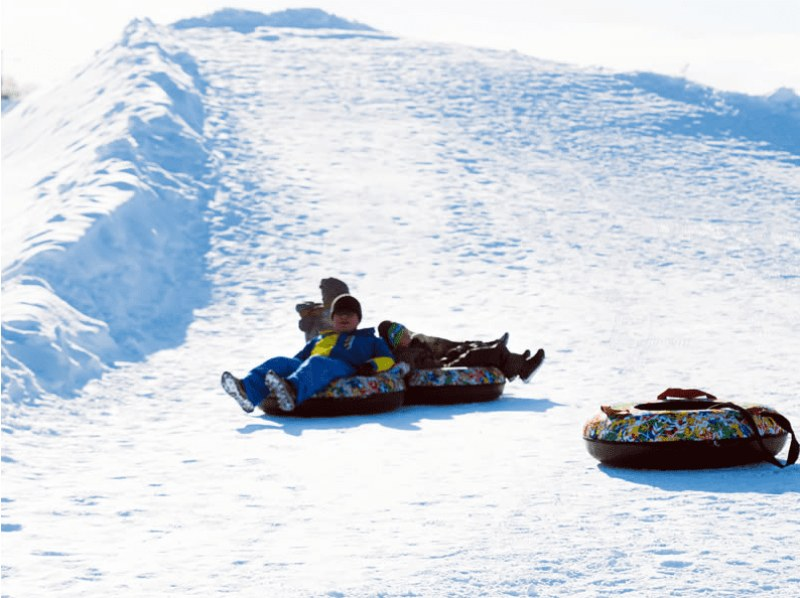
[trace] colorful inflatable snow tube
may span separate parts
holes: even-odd
[[[754,404],[742,405],[726,402],[718,402],[713,395],[695,389],[666,389],[655,402],[605,406],[584,425],[583,436],[589,453],[604,464],[621,467],[653,469],[692,469],[736,466],[765,460],[782,467],[796,462],[800,448],[790,423],[784,416],[765,406]],[[775,457],[783,448],[790,434],[792,439],[786,463],[779,462]]]
[[[506,379],[501,371],[494,367],[445,367],[447,368],[424,369],[415,370],[407,377],[406,404],[447,404],[491,401],[498,398],[503,392]]]
[[[406,387],[404,379],[410,370],[407,364],[399,363],[389,370],[372,376],[353,376],[336,380],[323,390],[302,403],[293,411],[288,413],[280,410],[276,399],[269,397],[260,406],[262,410],[271,415],[307,417],[325,417],[332,416],[381,413],[393,410],[401,406],[404,401],[404,394]]]

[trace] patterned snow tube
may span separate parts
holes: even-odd
[[[259,406],[263,411],[271,415],[306,417],[321,417],[381,413],[396,409],[403,404],[406,386],[404,380],[410,369],[406,363],[399,363],[389,370],[372,376],[353,376],[335,380],[322,391],[309,398],[291,412],[285,412],[280,409],[276,399],[269,397]]]
[[[506,379],[501,371],[494,367],[455,367],[451,368],[420,369],[414,370],[408,377],[405,404],[447,404],[491,401],[498,398],[503,392]]]
[[[765,460],[782,467],[796,462],[799,448],[791,425],[785,417],[766,406],[754,404],[740,405],[716,401],[715,397],[701,391],[668,388],[654,403],[607,405],[584,425],[583,436],[589,453],[604,464],[621,467],[652,469],[692,469],[736,466]],[[783,448],[790,433],[792,442],[786,464],[780,463],[774,458]],[[676,395],[678,400],[668,400]]]

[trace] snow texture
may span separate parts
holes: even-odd
[[[239,11],[164,27],[140,19],[73,79],[27,97],[3,115],[2,260],[2,520],[3,596],[273,595],[278,596],[797,596],[800,590],[796,540],[800,531],[798,469],[760,465],[709,471],[631,471],[600,466],[585,452],[580,427],[603,403],[651,399],[668,386],[701,387],[726,400],[768,403],[799,425],[797,359],[800,343],[800,102],[790,89],[762,98],[727,93],[650,73],[614,73],[545,62],[514,53],[404,40],[302,11],[274,17]],[[302,344],[294,304],[319,298],[317,284],[326,276],[340,277],[361,300],[367,326],[389,317],[425,333],[454,338],[495,338],[508,329],[511,350],[546,348],[549,357],[530,385],[513,382],[495,403],[405,408],[384,415],[301,420],[244,414],[218,385],[224,368],[241,375],[270,355],[294,354]]]

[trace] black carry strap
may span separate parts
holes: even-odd
[[[797,460],[800,453],[800,445],[790,423],[787,418],[773,411],[767,410],[760,411],[759,415],[770,417],[783,429],[791,435],[790,447],[786,462],[782,463],[774,457],[764,444],[762,435],[751,413],[746,409],[734,403],[726,402],[724,403],[716,403],[714,408],[728,408],[733,409],[742,415],[747,423],[754,432],[755,437],[764,454],[766,460],[774,465],[782,468],[794,464]]]
[[[658,395],[658,403],[649,403],[636,405],[637,409],[661,411],[682,410],[695,410],[709,408],[719,409],[724,408],[733,409],[742,415],[749,427],[753,430],[754,436],[764,454],[764,459],[774,465],[782,468],[794,464],[800,455],[800,444],[788,419],[777,412],[765,409],[759,411],[759,415],[770,417],[785,431],[791,435],[790,446],[786,462],[782,463],[774,457],[764,444],[762,434],[756,423],[752,413],[743,407],[732,402],[718,402],[715,396],[703,391],[695,389],[686,389],[670,388]],[[678,400],[671,400],[670,396]]]

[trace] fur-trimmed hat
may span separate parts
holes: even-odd
[[[349,289],[346,283],[336,278],[331,277],[329,278],[325,278],[320,281],[320,287],[322,298],[322,302],[326,307],[330,307],[334,299],[340,295],[349,294]]]
[[[331,306],[331,318],[338,312],[350,312],[354,313],[358,316],[359,322],[362,318],[362,310],[359,301],[351,295],[347,294],[342,294],[334,299]]]

